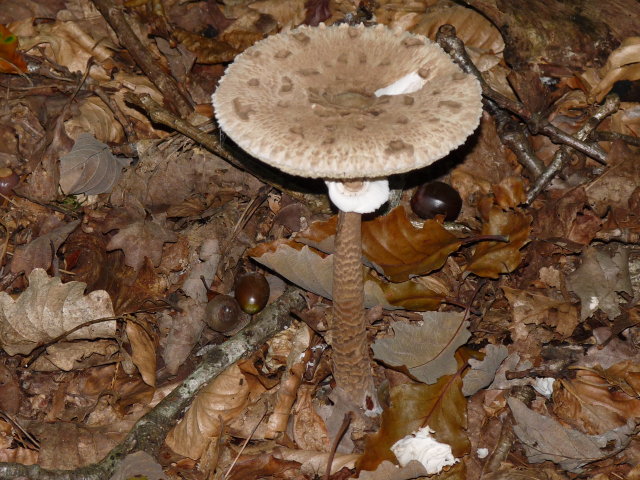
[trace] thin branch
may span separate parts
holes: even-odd
[[[547,187],[553,179],[564,167],[568,161],[571,151],[570,147],[566,145],[562,145],[556,152],[553,160],[544,172],[537,178],[527,194],[527,204],[531,204],[542,190]],[[600,122],[609,115],[617,111],[620,102],[618,96],[614,94],[606,97],[605,101],[575,135],[577,139],[584,141],[588,139],[590,135],[597,127]]]
[[[178,114],[186,118],[193,110],[190,102],[176,80],[160,68],[159,64],[148,49],[144,46],[127,21],[122,7],[117,5],[111,0],[91,0],[115,32],[120,42],[127,50],[135,62]]]
[[[183,415],[200,389],[236,362],[251,355],[271,337],[289,325],[291,321],[290,311],[303,309],[306,303],[299,290],[289,287],[278,300],[264,309],[253,322],[223,344],[211,347],[204,355],[198,367],[177,387],[154,408],[140,419],[122,442],[113,449],[103,460],[98,463],[73,470],[50,470],[42,468],[38,465],[25,465],[14,463],[0,463],[0,480],[8,480],[24,477],[34,480],[103,480],[111,477],[119,463],[129,454],[143,450],[156,458],[167,433]]]

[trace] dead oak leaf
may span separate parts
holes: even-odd
[[[619,305],[623,300],[619,292],[633,293],[629,270],[629,253],[627,249],[618,245],[611,247],[616,249],[610,252],[606,248],[600,249],[589,247],[582,253],[582,264],[571,274],[567,278],[568,287],[581,299],[581,320],[584,320],[600,308],[611,320],[621,313]]]
[[[498,278],[500,274],[509,273],[516,269],[522,260],[522,254],[520,250],[529,240],[532,218],[518,210],[504,210],[494,205],[488,212],[487,219],[482,228],[481,235],[501,235],[509,237],[507,242],[482,242],[476,248],[470,262],[465,269],[481,277]]]
[[[149,220],[137,221],[122,229],[109,241],[106,248],[108,251],[122,249],[125,255],[125,264],[132,267],[137,271],[143,266],[145,256],[149,258],[154,266],[159,266],[162,256],[162,250],[164,243],[168,243],[176,242],[178,238],[177,234],[154,222]]]
[[[560,335],[564,338],[570,337],[579,322],[577,308],[568,302],[554,299],[546,296],[533,293],[530,291],[519,290],[506,287],[502,287],[506,297],[510,304],[512,309],[515,322],[527,324],[542,324],[551,327]]]
[[[372,346],[375,358],[391,366],[405,366],[416,379],[427,384],[433,384],[442,376],[455,373],[457,366],[455,355],[457,348],[466,343],[471,335],[468,330],[469,322],[464,320],[464,314],[452,312],[431,312],[423,314],[423,321],[421,325],[394,321],[391,325],[395,335],[391,337],[378,339]]]

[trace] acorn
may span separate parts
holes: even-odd
[[[12,195],[14,187],[16,187],[19,182],[20,178],[11,168],[3,167],[0,170],[0,193],[6,196]]]
[[[247,272],[237,277],[235,284],[235,297],[242,310],[247,313],[252,315],[258,313],[266,306],[270,293],[270,287],[264,275],[256,272]]]
[[[218,294],[208,302],[205,311],[205,321],[212,330],[222,333],[229,332],[237,328],[241,321],[243,321],[243,316],[239,305],[235,298],[228,295]]]
[[[454,188],[447,184],[439,181],[436,181],[420,185],[409,202],[414,213],[423,219],[429,219],[434,218],[438,215],[444,215],[446,221],[452,221],[456,219],[460,212],[462,207],[462,200],[459,194]]]

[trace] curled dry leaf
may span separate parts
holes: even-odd
[[[87,98],[82,101],[73,117],[65,122],[64,126],[67,133],[71,138],[77,138],[82,134],[86,132],[92,134],[98,141],[116,144],[122,143],[124,136],[124,131],[121,125],[115,118],[113,112],[103,100],[96,96]]]
[[[262,244],[249,251],[249,255],[259,262],[283,276],[293,283],[304,289],[329,299],[332,299],[332,270],[333,256],[323,254],[314,249],[292,241],[277,241],[270,244]],[[404,308],[418,310],[433,310],[438,308],[445,295],[434,291],[419,283],[410,281],[397,284],[385,282],[367,269],[365,276],[365,307],[370,308],[377,305],[381,305],[385,308],[392,309]]]
[[[464,42],[465,47],[488,53],[499,54],[504,50],[505,44],[499,31],[489,20],[473,9],[458,5],[454,5],[444,8],[439,4],[427,11],[420,23],[410,30],[414,33],[422,34],[434,40],[440,25],[451,24],[456,28],[456,35]]]
[[[152,337],[143,326],[133,321],[126,321],[126,331],[132,350],[131,358],[134,364],[138,369],[145,383],[155,388],[156,380],[156,347]]]
[[[452,312],[429,312],[423,314],[423,324],[410,324],[403,322],[392,322],[391,326],[395,335],[391,337],[378,338],[372,346],[375,358],[382,361],[388,365],[397,367],[406,366],[410,374],[420,381],[429,384],[435,383],[439,378],[457,372],[457,363],[454,356],[458,347],[466,343],[471,334],[468,330],[469,322],[465,321],[464,314]]]
[[[597,83],[593,85],[589,94],[589,102],[600,102],[611,89],[616,82],[625,80],[630,81],[635,81],[640,79],[640,37],[629,37],[624,40],[621,45],[610,54],[604,67],[599,71],[592,69],[582,76],[587,81],[587,85],[595,80]]]
[[[127,163],[112,155],[107,145],[95,139],[93,135],[85,133],[79,135],[71,151],[60,158],[60,186],[65,194],[74,194],[83,193],[87,195],[93,195],[110,192],[120,177],[122,169]]]
[[[119,355],[120,349],[115,340],[102,340],[65,342],[61,342],[51,345],[46,348],[46,353],[38,357],[31,367],[35,371],[62,371],[81,370],[94,366],[112,362],[119,360]]]
[[[171,374],[175,374],[188,357],[191,351],[199,339],[205,325],[204,318],[206,304],[195,299],[188,298],[179,300],[178,305],[180,309],[171,320],[171,326],[163,345],[162,356],[167,369]]]
[[[523,259],[520,250],[529,240],[532,218],[518,210],[504,210],[494,205],[488,213],[488,219],[483,225],[481,235],[503,235],[508,237],[508,242],[482,242],[476,247],[470,262],[465,269],[481,277],[498,278],[500,274],[509,273],[515,270]]]
[[[113,309],[110,297],[106,291],[96,290],[84,296],[86,284],[79,282],[71,282],[62,284],[59,278],[49,277],[43,269],[34,269],[29,276],[29,287],[15,300],[5,292],[0,292],[0,345],[9,355],[28,354],[40,344],[45,343],[88,321],[113,316]],[[66,339],[93,339],[115,336],[115,321],[108,321],[87,326],[69,335]]]
[[[623,426],[631,418],[640,418],[640,400],[637,392],[632,391],[628,393],[620,390],[600,373],[590,369],[578,369],[574,379],[563,379],[558,382],[558,387],[554,388],[553,398],[554,412],[563,421],[590,434],[602,434],[609,430]],[[625,367],[631,367],[635,366],[625,362]]]
[[[223,425],[239,415],[249,403],[250,385],[246,378],[237,365],[234,365],[218,376],[200,391],[192,403],[190,408],[179,423],[171,430],[166,439],[167,445],[176,453],[196,460],[200,458],[211,441],[215,442],[221,434]]]
[[[507,402],[518,425],[514,425],[514,431],[523,445],[529,462],[534,463],[541,463],[548,460],[557,464],[562,468],[573,473],[581,473],[585,465],[610,456],[625,448],[630,440],[635,428],[635,422],[631,420],[624,426],[607,432],[601,435],[587,435],[579,431],[564,427],[554,419],[537,413],[527,408],[523,402],[511,396]]]

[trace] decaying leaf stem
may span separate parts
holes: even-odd
[[[38,465],[26,465],[14,463],[0,463],[0,480],[10,480],[18,478],[28,478],[32,480],[103,480],[111,477],[118,464],[129,454],[138,451],[144,451],[155,457],[167,433],[184,413],[202,387],[223,372],[234,363],[249,356],[259,348],[264,342],[290,324],[291,319],[290,311],[303,309],[306,304],[301,292],[294,288],[289,288],[278,300],[264,309],[253,322],[223,344],[213,347],[205,353],[199,366],[177,387],[154,408],[139,420],[123,441],[117,446],[99,463],[68,471],[43,469]]]
[[[373,379],[367,334],[367,326],[364,305],[364,271],[362,263],[361,213],[340,211],[338,219],[338,225],[335,240],[335,252],[333,258],[333,313],[331,326],[333,358],[333,374],[337,384],[354,404],[360,407],[367,413],[375,416],[378,405]]]

